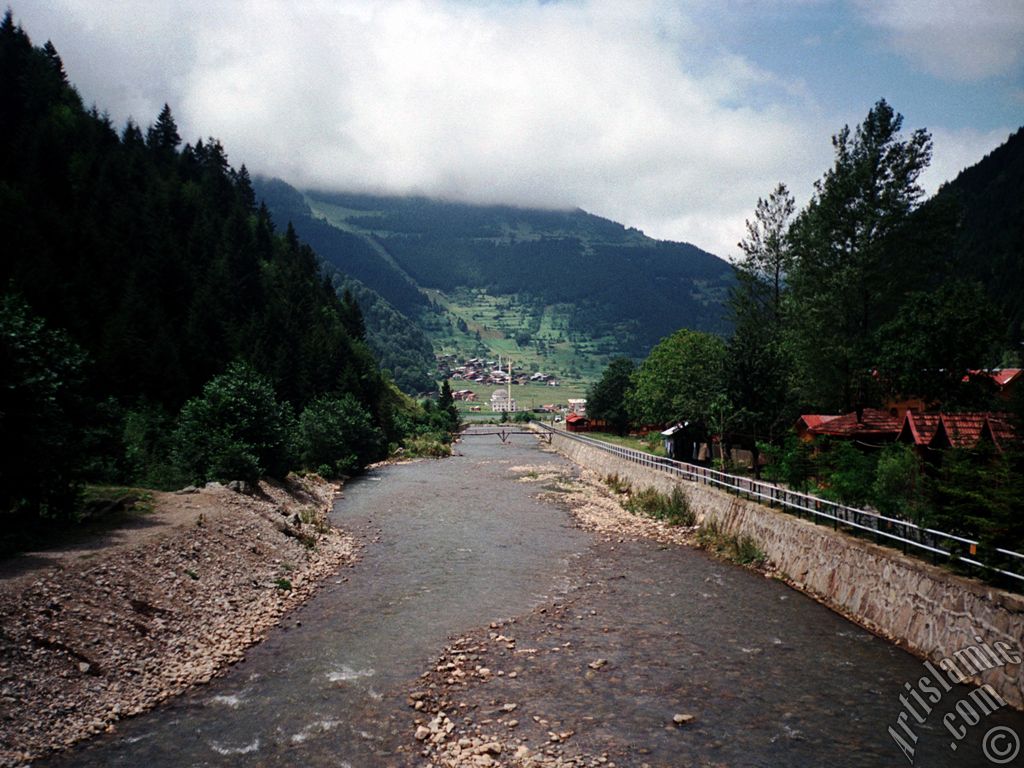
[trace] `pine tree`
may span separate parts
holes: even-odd
[[[67,77],[62,60],[52,42],[48,40],[43,47],[44,53],[50,63],[53,70],[58,76],[62,83],[67,84]]]
[[[147,144],[163,156],[171,156],[176,152],[181,143],[181,138],[169,106],[165,103],[157,119],[156,123],[147,130]]]
[[[366,341],[366,330],[365,321],[360,307],[349,288],[345,288],[341,301],[342,307],[342,318],[346,329],[349,335],[353,338],[362,341]]]
[[[786,279],[793,262],[787,233],[796,204],[785,185],[780,183],[766,199],[758,199],[754,220],[746,223],[748,236],[738,244],[744,256],[736,265],[737,282],[731,291],[729,304],[735,330],[728,344],[727,378],[730,398],[737,409],[736,418],[744,435],[744,443],[753,450],[755,472],[759,472],[758,443],[763,440],[774,440],[782,429],[789,426],[788,380],[790,363],[784,336],[786,329]]]
[[[903,225],[923,194],[917,180],[931,158],[931,138],[923,128],[905,138],[901,137],[902,118],[882,99],[872,108],[863,123],[852,133],[847,125],[833,139],[835,158],[833,167],[815,185],[815,196],[789,229],[794,265],[789,279],[792,289],[796,368],[795,385],[803,390],[804,399],[818,407],[850,409],[871,399],[871,374],[874,361],[874,333],[895,302],[886,263],[886,241]]]

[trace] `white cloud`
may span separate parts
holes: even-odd
[[[193,0],[156,4],[143,0],[31,0],[17,12],[33,39],[52,38],[79,90],[120,122],[130,115],[145,126],[168,101],[187,141],[212,134],[222,140],[233,164],[283,178],[297,186],[436,195],[462,200],[556,207],[578,206],[663,238],[687,240],[723,256],[731,255],[757,200],[783,180],[800,196],[831,163],[829,137],[844,121],[821,114],[805,84],[760,69],[745,56],[707,43],[705,2],[586,0],[558,3],[445,0],[239,0],[230,3]]]
[[[1019,73],[1024,51],[1024,4],[1019,0],[858,0],[862,15],[872,24],[882,30],[892,48],[931,74],[941,78],[961,82],[971,82],[994,76],[1013,75]]]

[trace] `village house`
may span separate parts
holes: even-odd
[[[1000,453],[1011,443],[1018,442],[1020,438],[1006,414],[989,412],[944,413],[936,414],[920,414],[907,410],[897,440],[914,446],[922,456],[927,457],[933,452],[951,448],[973,449],[984,443],[992,445]]]
[[[950,448],[974,449],[985,442],[1001,452],[1008,444],[1019,442],[1022,437],[1016,431],[1007,414],[996,412],[965,412],[953,413],[937,412],[923,413],[908,408],[899,417],[886,410],[865,408],[842,416],[806,414],[797,419],[794,430],[800,439],[808,442],[820,437],[852,442],[866,448],[875,448],[898,442],[913,446],[922,458],[937,458],[937,453]]]
[[[855,441],[866,445],[877,446],[894,442],[902,427],[902,419],[886,410],[871,408],[862,408],[844,415],[832,417],[813,415],[802,416],[798,419],[796,427],[798,435],[801,425],[805,425],[804,436],[817,437],[828,437],[833,439]]]
[[[565,421],[566,429],[573,432],[581,432],[589,430],[589,421],[584,415],[577,413],[570,413],[566,417]]]
[[[814,439],[814,435],[810,431],[827,421],[838,418],[839,414],[805,414],[800,416],[794,426],[794,430],[798,438],[804,442],[808,442]]]
[[[1006,403],[1012,402],[1024,378],[1024,369],[1015,368],[986,370],[980,369],[967,371],[962,378],[962,383],[965,387],[974,384],[990,391],[999,400]],[[884,401],[884,407],[891,415],[900,416],[908,410],[920,413],[936,411],[944,404],[937,400],[928,400],[915,395],[895,395]],[[877,370],[873,375],[878,378]]]

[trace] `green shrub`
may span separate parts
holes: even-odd
[[[288,406],[278,402],[272,384],[245,364],[235,363],[223,374],[215,377],[205,386],[201,395],[187,402],[179,414],[177,427],[172,438],[176,463],[195,482],[202,483],[211,480],[242,480],[255,484],[263,474],[284,478],[291,462],[288,439],[292,420]]]
[[[764,564],[767,560],[767,556],[760,547],[756,540],[748,535],[744,535],[737,537],[733,537],[734,539],[731,545],[734,552],[734,559],[738,564],[759,566]]]
[[[320,474],[329,477],[352,473],[369,463],[385,457],[386,440],[382,431],[374,425],[371,415],[351,393],[343,396],[322,396],[312,401],[303,411],[299,418],[296,433],[296,446],[299,458],[304,467],[317,470]]]
[[[625,508],[636,514],[642,514],[675,525],[692,526],[695,521],[695,515],[689,507],[688,500],[680,488],[675,487],[670,495],[663,494],[653,488],[648,488],[631,494],[630,498],[624,504]]]
[[[670,495],[668,499],[668,503],[665,509],[665,518],[673,524],[687,526],[693,526],[696,521],[696,516],[689,506],[689,502],[685,494],[679,487],[675,487]]]
[[[630,493],[631,489],[631,486],[629,482],[620,478],[619,474],[616,473],[610,474],[605,477],[605,482],[613,493],[620,494]]]
[[[405,441],[404,450],[404,455],[410,458],[443,458],[451,455],[451,446],[441,435],[424,434],[411,437]]]
[[[738,564],[758,567],[764,565],[767,561],[767,556],[754,538],[748,535],[727,534],[716,520],[709,520],[698,529],[697,536],[698,544],[703,548],[713,552],[719,556]]]

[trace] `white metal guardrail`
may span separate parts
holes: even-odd
[[[1024,574],[1006,568],[1019,567],[1024,572],[1024,554],[996,547],[993,551],[1005,561],[1005,568],[982,562],[977,554],[982,545],[976,540],[917,525],[911,522],[844,505],[811,495],[782,488],[771,483],[726,473],[713,469],[661,457],[608,443],[533,421],[538,428],[591,446],[637,464],[696,482],[716,487],[795,512],[799,516],[806,514],[820,520],[830,521],[836,528],[840,525],[870,534],[880,541],[901,544],[906,552],[910,546],[923,552],[998,573],[1024,583]]]

